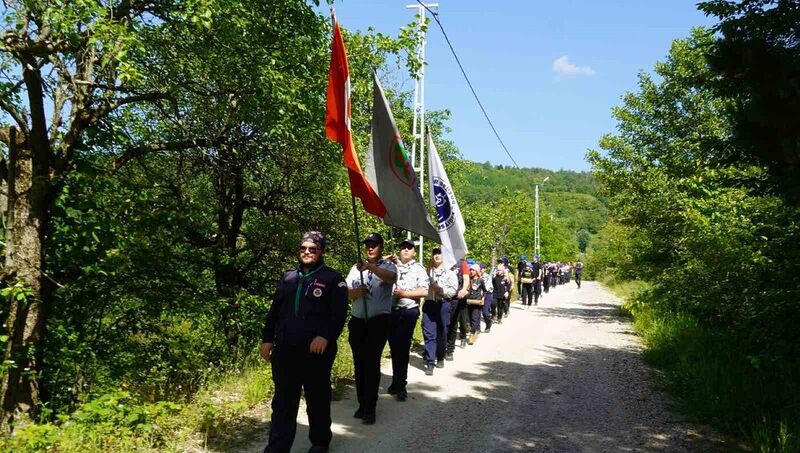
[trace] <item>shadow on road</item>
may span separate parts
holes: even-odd
[[[649,388],[648,372],[634,350],[591,347],[577,349],[541,347],[542,363],[530,365],[498,360],[478,363],[468,369],[447,373],[437,369],[438,375],[408,382],[409,400],[401,403],[382,393],[378,406],[378,420],[375,426],[365,426],[352,417],[354,402],[347,400],[333,403],[333,422],[340,426],[331,446],[332,452],[390,451],[394,453],[425,450],[434,452],[591,451],[613,452],[622,451],[695,451],[700,452],[727,451],[725,444],[711,433],[694,430],[686,421],[665,411],[665,400]],[[308,447],[307,428],[300,425],[294,451],[305,451]],[[461,394],[449,396],[456,380],[467,384]],[[383,375],[382,392],[391,377]]]

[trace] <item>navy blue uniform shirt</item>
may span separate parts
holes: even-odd
[[[320,336],[328,340],[329,344],[335,343],[343,330],[347,314],[348,302],[348,288],[341,274],[333,269],[323,264],[308,273],[302,273],[299,268],[286,272],[278,283],[275,294],[262,333],[262,342],[298,346],[309,345],[316,336]]]

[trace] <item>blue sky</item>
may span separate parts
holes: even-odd
[[[639,71],[651,71],[656,62],[664,59],[673,39],[687,37],[692,26],[713,26],[714,18],[707,18],[696,9],[696,0],[590,0],[532,1],[510,0],[494,2],[467,0],[440,0],[440,19],[471,81],[510,152],[521,166],[576,170],[591,169],[584,157],[587,149],[596,147],[600,135],[616,130],[611,111],[625,92],[635,90]],[[458,68],[437,25],[432,20],[427,37],[426,60],[426,110],[450,108],[452,115],[449,136],[468,160],[512,165],[485,120]],[[369,26],[382,33],[396,36],[401,26],[413,20],[414,11],[405,8],[409,0],[344,0],[334,3],[340,23],[345,27],[364,31]],[[319,10],[328,11],[324,4]]]

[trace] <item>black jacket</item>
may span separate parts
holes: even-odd
[[[507,292],[511,295],[511,287],[510,280],[505,276],[495,275],[493,278],[493,299],[505,299],[509,298],[504,294]]]
[[[308,345],[318,335],[328,340],[328,344],[334,346],[343,329],[347,315],[348,299],[348,291],[345,281],[340,273],[324,265],[301,280],[300,269],[294,269],[285,273],[277,285],[272,305],[268,313],[262,333],[262,341],[266,342],[296,346]],[[299,302],[295,308],[298,286],[300,287]]]

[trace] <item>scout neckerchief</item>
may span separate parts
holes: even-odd
[[[324,266],[324,262],[321,261],[319,266],[304,274],[301,269],[298,269],[298,283],[295,296],[294,303],[294,312],[296,316],[299,310],[300,298],[301,293],[303,285],[306,279],[307,279],[316,272],[322,267]]]
[[[408,284],[405,279],[408,275],[416,261],[412,259],[405,263],[399,262],[396,266],[398,271],[397,286],[403,289],[407,289]]]

